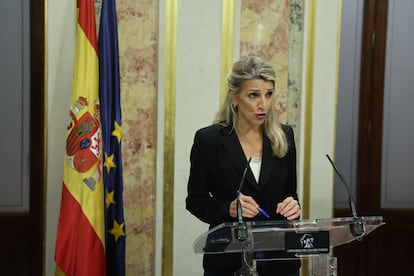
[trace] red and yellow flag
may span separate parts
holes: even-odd
[[[71,121],[67,128],[65,160],[61,202],[56,244],[55,257],[57,268],[57,274],[94,276],[105,275],[105,258],[104,191],[102,177],[102,152],[100,110],[98,86],[99,75],[95,13],[94,0],[77,0],[77,17],[75,55],[70,113]]]

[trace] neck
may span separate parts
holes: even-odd
[[[261,129],[257,128],[253,128],[249,129],[242,129],[241,131],[239,128],[236,132],[241,146],[246,157],[261,157],[262,155],[263,132]]]
[[[262,126],[257,126],[245,125],[238,123],[236,126],[236,132],[239,137],[248,137],[255,136],[259,135],[262,136],[263,132]]]

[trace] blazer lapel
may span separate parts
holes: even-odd
[[[237,170],[240,174],[240,181],[244,170],[247,164],[247,161],[236,134],[234,132],[230,133],[223,131],[222,140],[223,145],[227,152],[231,161],[234,165]],[[249,166],[245,179],[245,183],[242,185],[246,185],[248,183],[254,187],[258,190],[260,190],[252,172]]]
[[[223,147],[224,147],[228,154],[229,158],[239,173],[242,174],[244,169],[246,165],[246,161],[245,157],[238,140],[237,136],[233,133],[223,135],[222,138]]]
[[[272,148],[271,147],[270,140],[265,136],[264,135],[263,146],[262,161],[260,177],[259,178],[259,185],[262,190],[264,187],[264,183],[266,183],[271,173],[272,166],[273,162]]]

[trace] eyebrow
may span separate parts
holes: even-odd
[[[248,91],[252,92],[259,92],[262,90],[258,89],[252,89]],[[274,92],[275,90],[273,87],[272,89],[268,89],[265,91],[270,92],[268,91]]]

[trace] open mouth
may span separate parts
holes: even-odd
[[[260,119],[264,119],[266,117],[266,113],[259,113],[261,114],[256,114],[256,118]]]

